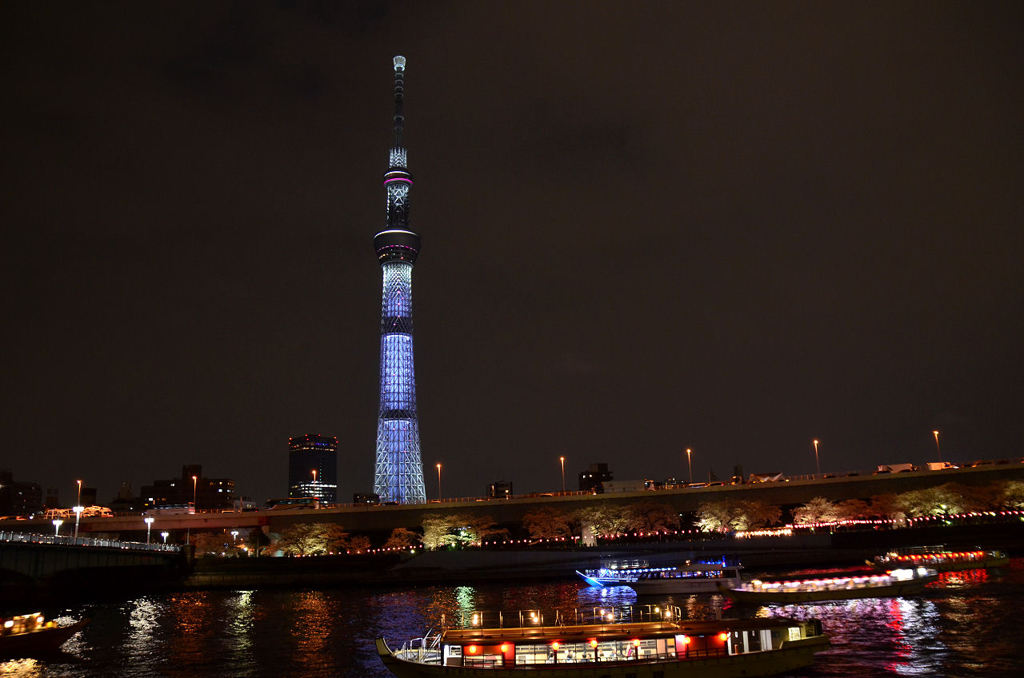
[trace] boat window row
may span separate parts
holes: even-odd
[[[666,660],[688,660],[765,651],[780,647],[784,640],[799,640],[803,635],[801,628],[795,626],[787,628],[744,630],[712,634],[690,635],[681,634],[656,638],[603,640],[593,639],[569,642],[554,641],[546,643],[504,643],[492,645],[444,645],[443,659],[444,665],[483,668],[494,668],[511,666]]]

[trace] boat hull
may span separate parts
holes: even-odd
[[[639,661],[533,665],[514,668],[491,668],[461,667],[421,664],[399,658],[392,652],[383,639],[377,639],[377,650],[385,666],[398,678],[458,676],[474,676],[498,678],[515,678],[531,672],[539,672],[545,676],[571,678],[624,678],[629,675],[638,678],[728,678],[744,676],[771,676],[792,671],[813,664],[815,653],[826,650],[829,646],[828,638],[818,637],[786,642],[777,650],[708,658],[673,661]]]
[[[711,593],[718,593],[721,585],[738,585],[742,583],[740,579],[734,580],[711,579],[692,581],[688,581],[684,579],[677,579],[667,578],[665,579],[654,579],[640,580],[626,584],[639,595],[682,594]]]
[[[83,627],[87,624],[87,620],[82,620],[70,626],[49,628],[27,633],[4,636],[0,636],[0,657],[6,659],[30,657],[58,653],[61,646]]]
[[[793,591],[789,592],[777,591],[770,592],[723,588],[722,593],[738,604],[757,604],[774,603],[785,604],[868,598],[895,597],[915,594],[922,591],[926,583],[935,580],[933,576],[881,586],[846,589],[811,591]]]

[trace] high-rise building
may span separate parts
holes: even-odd
[[[380,394],[375,467],[374,490],[382,502],[422,503],[426,501],[417,412],[413,355],[412,290],[412,271],[420,249],[420,236],[409,228],[408,221],[412,180],[407,164],[407,151],[403,144],[404,115],[403,111],[405,58],[397,55],[394,59],[394,146],[390,149],[388,170],[383,177],[387,196],[386,227],[374,236],[374,245],[382,270],[383,278],[380,357]]]
[[[289,438],[289,497],[315,497],[323,504],[335,504],[337,495],[337,454],[338,441],[337,437],[309,434]]]

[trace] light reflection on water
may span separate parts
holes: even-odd
[[[66,646],[65,657],[46,661],[25,660],[0,663],[0,675],[27,678],[114,676],[246,676],[389,676],[374,652],[374,638],[382,635],[397,644],[439,626],[442,616],[450,621],[465,613],[533,608],[567,611],[649,604],[676,605],[690,619],[712,619],[724,609],[725,617],[737,614],[720,596],[679,596],[639,600],[629,587],[589,588],[569,580],[555,583],[522,585],[424,586],[390,590],[350,589],[282,591],[216,591],[143,596],[120,602],[105,602],[69,610],[43,610],[51,616],[65,615],[65,621],[90,615],[92,623]],[[1016,645],[1024,629],[1024,561],[1015,560],[1006,571],[948,573],[921,596],[907,599],[868,599],[809,605],[764,607],[755,614],[819,619],[832,640],[832,648],[819,656],[815,666],[793,676],[820,678],[826,676],[996,676],[1024,674],[1024,660]]]

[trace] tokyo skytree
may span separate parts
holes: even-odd
[[[380,332],[380,395],[376,450],[374,489],[381,502],[422,503],[426,501],[417,412],[413,350],[412,293],[412,271],[420,249],[420,236],[409,228],[408,222],[412,176],[407,169],[407,152],[402,139],[404,124],[403,112],[405,57],[394,56],[394,146],[390,149],[388,170],[383,177],[387,196],[386,227],[374,236],[374,245],[382,270],[383,287]]]

